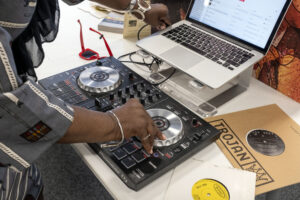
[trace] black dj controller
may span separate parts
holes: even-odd
[[[146,80],[114,58],[110,57],[49,77],[39,81],[41,85],[66,102],[71,104],[102,112],[108,111],[124,104],[131,98],[138,98],[152,118],[156,126],[166,135],[167,139],[163,140],[155,139],[153,151],[152,155],[148,154],[142,146],[140,140],[135,137],[125,140],[123,144],[117,147],[111,148],[101,148],[99,143],[89,144],[90,146],[107,164],[127,186],[135,190],[139,190],[169,170],[175,167],[188,158],[197,152],[213,142],[218,138],[219,132],[205,121]]]

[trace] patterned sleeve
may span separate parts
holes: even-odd
[[[62,101],[44,89],[34,81],[30,80],[24,82],[18,76],[11,49],[11,38],[8,32],[0,26],[0,164],[5,165],[11,165],[20,170],[29,167],[31,163],[37,159],[40,155],[54,143],[58,141],[64,134],[73,121],[73,109]]]
[[[69,5],[75,5],[85,0],[62,0]]]

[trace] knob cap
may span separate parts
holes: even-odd
[[[148,96],[148,100],[151,102],[153,102],[153,96],[151,94]]]
[[[143,97],[141,100],[140,98],[140,103],[143,105],[145,105],[145,99]]]
[[[199,120],[198,120],[195,118],[193,118],[192,121],[192,126],[196,127],[200,125],[199,122],[200,124]]]
[[[126,91],[127,95],[130,91],[130,87],[128,85],[125,89],[125,93]]]
[[[130,79],[128,80],[133,80],[134,78],[134,77],[133,73],[129,73],[128,78]]]
[[[121,97],[123,92],[122,89],[119,89],[117,94],[118,94],[119,97]]]
[[[110,100],[114,100],[114,93],[110,93],[109,98]]]
[[[102,62],[99,60],[97,60],[96,65],[98,66],[102,66]]]
[[[126,97],[127,96],[122,96],[122,100],[121,100],[123,104],[125,104],[127,100]]]
[[[133,87],[134,90],[137,90],[138,89],[137,84],[134,84]]]

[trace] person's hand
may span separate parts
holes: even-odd
[[[143,106],[141,105],[137,99],[130,99],[127,103],[117,109],[111,110],[116,114],[119,119],[123,129],[125,138],[129,138],[133,136],[137,136],[142,143],[146,151],[151,154],[153,153],[153,143],[155,138],[162,140],[166,139],[159,129],[155,126],[149,114],[145,111]],[[121,138],[121,134],[118,126],[115,132],[116,137],[120,140]]]
[[[170,25],[171,24],[168,13],[168,7],[163,4],[151,4],[151,10],[150,10],[145,13],[145,19],[144,21],[152,26],[158,28],[156,29],[162,30],[166,28],[166,26]]]

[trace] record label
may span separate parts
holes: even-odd
[[[229,200],[229,193],[226,187],[221,183],[215,180],[211,179],[201,179],[193,185],[192,190],[192,195],[194,200]]]
[[[285,149],[285,145],[282,139],[276,134],[270,131],[266,130],[258,129],[256,129],[249,132],[248,133],[246,137],[246,140],[251,147],[258,152],[268,156],[277,156],[283,153]]]

